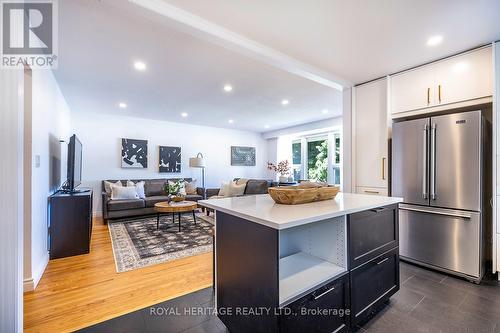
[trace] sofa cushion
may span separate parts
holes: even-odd
[[[145,203],[144,200],[140,199],[125,199],[123,200],[112,200],[108,202],[108,210],[111,211],[125,210],[143,208],[145,207]]]
[[[154,207],[155,204],[160,202],[164,202],[168,201],[168,196],[162,195],[158,195],[160,196],[151,196],[147,197],[144,199],[146,207]]]
[[[267,194],[268,192],[269,184],[267,180],[249,180],[246,184],[245,193],[246,195],[259,194]]]
[[[188,201],[195,201],[202,200],[203,198],[203,196],[195,194],[189,194],[185,196],[185,199]]]
[[[157,196],[161,196],[165,195],[164,188],[166,181],[164,180],[146,180],[145,183],[145,191],[146,197]]]

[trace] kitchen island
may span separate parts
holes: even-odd
[[[201,205],[215,210],[216,225],[215,268],[216,307],[219,317],[231,332],[338,332],[347,331],[371,317],[399,288],[398,203],[403,200],[397,198],[345,193],[340,193],[332,200],[292,206],[275,204],[269,195],[259,195],[199,201]]]

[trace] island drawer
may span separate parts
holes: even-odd
[[[399,247],[391,250],[355,269],[350,272],[350,286],[351,314],[350,318],[352,327],[370,318],[374,313],[378,311],[385,301],[389,299],[393,294],[399,290]]]
[[[280,324],[280,332],[292,333],[297,332],[303,333],[304,332],[347,332],[349,325],[349,316],[347,312],[349,308],[349,276],[347,274],[317,289],[311,293],[288,305],[281,309]]]
[[[349,254],[349,265],[351,270],[369,261],[383,253],[397,246],[399,241],[398,228],[398,205],[391,205],[348,215],[348,232]]]

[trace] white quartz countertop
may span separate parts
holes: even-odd
[[[404,200],[400,198],[348,193],[339,193],[334,199],[305,204],[295,205],[286,205],[276,204],[268,194],[256,195],[228,198],[203,200],[198,203],[204,206],[251,221],[277,229],[284,229],[310,223],[354,213],[379,207],[399,203]]]

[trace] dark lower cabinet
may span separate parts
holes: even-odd
[[[349,327],[349,317],[346,313],[349,308],[349,276],[347,274],[315,290],[310,294],[290,304],[282,309],[282,315],[280,318],[280,332],[289,333],[295,333],[314,332],[318,333],[343,332],[347,332]]]
[[[62,192],[58,192],[49,197],[48,240],[50,260],[88,253],[90,252],[90,246],[92,227],[92,191],[77,193],[70,194]]]
[[[348,215],[349,258],[350,268],[351,270],[398,246],[399,242],[398,219],[398,209],[397,205],[391,205]]]
[[[378,311],[391,296],[399,290],[399,248],[397,247],[356,268],[350,272],[351,320],[351,327],[364,322],[372,317],[372,315]]]

